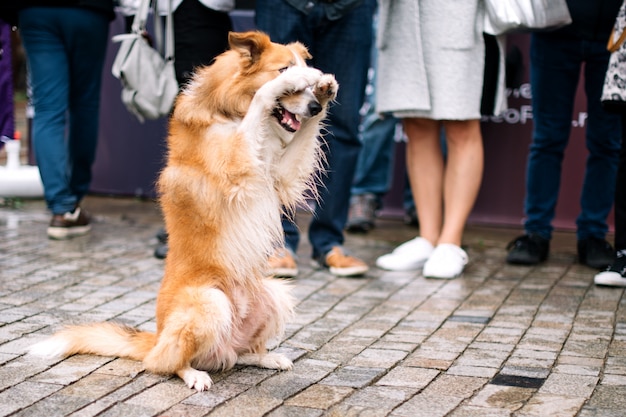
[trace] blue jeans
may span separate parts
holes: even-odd
[[[584,86],[587,99],[586,144],[589,154],[587,159],[580,202],[581,211],[576,221],[578,240],[591,237],[604,238],[608,230],[607,218],[614,200],[614,188],[620,147],[621,129],[619,116],[604,111],[601,105],[600,98],[609,56],[605,42],[585,41],[559,38],[549,34],[532,34],[530,54],[531,58],[530,70],[534,125],[533,136],[528,159],[525,205],[525,229],[527,233],[536,233],[550,240],[553,228],[551,224],[554,216],[560,186],[561,168],[565,149],[568,143],[572,122],[574,102],[581,69],[584,68]]]
[[[88,191],[92,175],[91,167],[95,157],[98,132],[101,77],[108,40],[109,20],[104,14],[78,7],[34,7],[21,10],[19,14],[20,30],[28,61],[34,110],[32,129],[33,145],[43,184],[46,203],[53,214],[61,214],[73,210]]]
[[[331,21],[325,16],[323,3],[315,2],[307,15],[291,6],[284,0],[256,0],[256,24],[258,29],[268,33],[274,42],[283,43],[299,41],[306,45],[313,58],[309,64],[327,73],[333,73],[340,86],[336,103],[329,109],[323,148],[327,159],[326,172],[322,177],[322,184],[319,188],[320,203],[316,205],[309,229],[309,239],[313,248],[313,258],[321,258],[335,246],[342,245],[344,241],[343,230],[347,219],[351,186],[361,145],[358,129],[360,118],[359,111],[364,99],[370,56],[372,19],[375,6],[375,0],[366,0],[339,19]],[[291,220],[283,218],[286,245],[295,252],[299,243],[299,231]]]

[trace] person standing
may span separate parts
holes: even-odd
[[[229,13],[235,6],[235,0],[156,0],[159,14],[163,16],[167,15],[169,6],[173,17],[174,37],[174,65],[176,77],[180,88],[184,87],[191,77],[195,68],[211,64],[215,57],[228,49],[228,33],[234,29]],[[131,29],[133,18],[140,4],[140,0],[120,0],[120,12],[126,16],[127,32]],[[158,243],[154,251],[154,256],[159,259],[164,259],[168,251],[168,235],[166,229],[160,228],[156,235]]]
[[[603,269],[613,262],[614,250],[605,239],[608,230],[607,219],[613,204],[615,181],[620,145],[620,117],[603,110],[600,98],[610,54],[605,47],[622,0],[567,0],[573,23],[556,31],[532,33],[530,55],[530,74],[534,128],[528,159],[524,211],[526,218],[524,224],[525,233],[509,243],[506,261],[511,264],[534,265],[548,259],[552,225],[559,192],[562,162],[571,131],[573,108],[581,71],[583,71],[585,91],[587,97],[586,144],[589,154],[587,158],[580,200],[581,210],[576,222],[577,248],[579,262],[595,269]]]
[[[32,129],[33,146],[43,185],[45,199],[52,216],[47,232],[50,239],[65,239],[86,234],[90,229],[90,218],[80,207],[81,200],[88,192],[92,177],[92,166],[95,157],[98,133],[101,79],[108,40],[109,24],[114,17],[113,0],[23,0],[20,4],[19,27],[28,62],[34,110]]]
[[[284,43],[299,41],[306,45],[313,57],[310,64],[323,72],[333,74],[340,86],[335,104],[329,111],[323,147],[326,157],[326,172],[322,174],[319,195],[310,224],[308,237],[313,248],[312,258],[321,266],[329,268],[330,273],[341,276],[359,276],[365,274],[369,269],[366,263],[351,255],[343,248],[344,238],[343,232],[348,213],[351,186],[361,146],[358,135],[360,119],[359,111],[363,103],[370,57],[372,20],[376,4],[375,0],[346,0],[324,1],[296,0],[256,0],[256,24],[258,29],[269,34],[273,42]],[[285,248],[281,248],[269,260],[269,267],[275,275],[294,277],[298,272],[295,256],[299,242],[299,232],[292,218],[283,218],[283,227],[285,234]]]
[[[615,232],[614,237],[615,258],[613,262],[603,271],[594,276],[594,284],[599,285],[621,287],[626,287],[626,137],[626,86],[623,82],[623,78],[626,74],[626,47],[623,39],[619,42],[621,35],[626,34],[626,1],[623,1],[614,24],[614,30],[609,41],[609,45],[612,52],[603,88],[602,101],[603,107],[608,111],[618,114],[621,119],[621,146],[615,186],[614,205]]]
[[[420,227],[420,236],[402,244],[393,251],[378,258],[375,265],[385,270],[415,270],[423,267],[423,275],[430,278],[451,279],[461,274],[468,261],[468,255],[461,246],[465,224],[476,199],[482,179],[483,167],[483,146],[480,125],[481,114],[496,114],[506,106],[503,73],[491,80],[485,77],[486,59],[495,52],[497,57],[493,62],[498,70],[503,67],[501,48],[496,38],[483,36],[484,9],[482,0],[455,1],[451,0],[382,0],[378,36],[377,112],[390,112],[402,120],[407,137],[406,164]],[[444,129],[447,154],[445,163],[440,139],[442,127]],[[483,95],[483,90],[493,92],[489,95]]]

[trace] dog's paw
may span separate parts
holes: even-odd
[[[288,370],[292,369],[293,365],[292,361],[282,354],[276,353],[271,352],[261,356],[259,362],[259,366],[264,368],[271,369],[284,370]]]
[[[312,87],[318,83],[323,74],[320,70],[310,67],[293,66],[289,68],[284,72],[279,77],[284,84],[285,92],[294,92],[301,91],[309,87]]]
[[[315,85],[314,90],[314,94],[319,101],[323,103],[334,100],[336,97],[338,89],[338,84],[333,75],[329,74],[323,74],[319,79]]]
[[[213,382],[211,378],[207,372],[201,371],[191,368],[186,369],[178,372],[178,374],[183,380],[190,389],[195,389],[199,392],[201,392],[209,389]]]
[[[286,370],[292,369],[293,363],[284,355],[278,353],[270,352],[272,353],[256,354],[253,353],[240,355],[237,360],[237,364],[244,365],[251,365],[269,369]]]

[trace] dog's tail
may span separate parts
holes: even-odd
[[[76,354],[94,354],[104,356],[124,357],[141,362],[156,343],[156,334],[137,330],[126,325],[104,322],[82,325],[70,326],[56,333],[49,338],[30,347],[27,352],[32,355],[50,358],[64,357]]]

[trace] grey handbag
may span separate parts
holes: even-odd
[[[544,30],[552,30],[570,24],[572,21],[567,5],[566,0],[485,0],[485,25],[484,32],[493,35],[500,35],[508,33]]]
[[[122,82],[122,100],[128,110],[132,113],[142,122],[146,119],[156,119],[169,114],[172,108],[179,89],[175,74],[173,51],[173,20],[171,10],[168,6],[168,14],[166,20],[165,57],[161,55],[158,50],[151,46],[145,36],[147,18],[150,7],[150,0],[142,0],[133,20],[131,33],[113,36],[113,41],[121,43],[112,67],[112,74]],[[154,8],[156,39],[160,40],[161,27],[159,18],[155,6]]]
[[[626,2],[624,2],[621,7],[616,18],[612,32],[607,45],[607,48],[611,53],[602,91],[601,100],[604,108],[609,111],[622,112],[626,110],[626,42],[623,41],[626,39]]]

